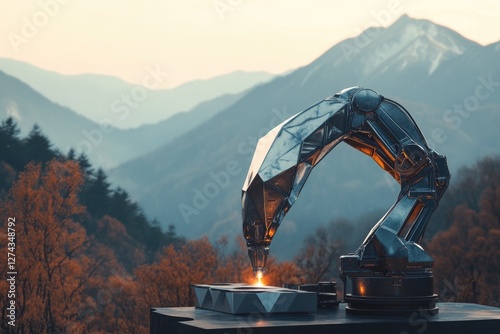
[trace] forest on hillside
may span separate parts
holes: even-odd
[[[239,249],[230,249],[227,235],[212,243],[206,238],[190,240],[177,234],[173,224],[164,232],[158,222],[150,219],[122,188],[112,188],[104,171],[93,167],[85,155],[78,155],[72,150],[66,153],[59,152],[37,126],[23,139],[15,121],[10,118],[0,123],[0,252],[15,254],[15,264],[9,267],[5,256],[0,268],[0,277],[6,277],[15,269],[15,293],[16,327],[9,326],[10,284],[8,280],[0,280],[0,331],[7,333],[148,333],[150,307],[189,306],[194,304],[190,284],[218,282],[252,282],[252,275],[243,240],[238,238]],[[500,307],[500,157],[485,157],[453,175],[451,185],[429,225],[424,246],[434,259],[435,288],[442,301],[472,302]],[[280,262],[271,257],[265,283],[280,286],[285,283],[310,283],[338,278],[338,256],[353,251],[371,227],[373,220],[363,217],[358,220],[336,220],[305,237],[302,246],[293,260]]]

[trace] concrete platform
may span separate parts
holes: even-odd
[[[345,309],[346,304],[342,303],[338,309],[320,310],[313,314],[278,314],[268,315],[257,312],[247,315],[233,315],[191,307],[169,308],[151,308],[150,333],[155,334],[195,334],[203,333],[240,334],[245,333],[252,334],[311,333],[348,334],[360,333],[407,334],[411,333],[426,334],[496,334],[500,333],[500,309],[476,304],[452,303],[437,303],[440,310],[439,314],[432,316],[424,312],[416,312],[407,317],[347,315]]]

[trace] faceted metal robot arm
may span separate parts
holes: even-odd
[[[340,95],[337,97],[323,100],[280,124],[259,140],[243,188],[242,198],[243,218],[243,232],[247,243],[249,255],[255,275],[260,277],[265,271],[265,267],[269,251],[268,247],[282,220],[297,198],[311,170],[341,139],[345,132],[347,116],[346,110],[349,100],[348,95]]]
[[[384,98],[372,90],[356,87],[345,90],[316,104],[285,121],[259,140],[243,189],[242,198],[243,230],[255,276],[263,275],[271,241],[282,220],[297,198],[313,167],[339,143],[343,141],[372,158],[401,184],[401,191],[396,202],[375,226],[355,253],[342,259],[343,274],[349,275],[350,270],[359,274],[360,270],[400,273],[411,267],[432,267],[432,260],[417,243],[422,237],[427,223],[448,184],[449,174],[445,157],[439,155],[430,149],[416,124],[406,110],[395,102]]]

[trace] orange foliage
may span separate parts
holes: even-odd
[[[116,255],[122,260],[126,260],[126,262],[132,264],[134,267],[138,265],[146,262],[144,247],[140,247],[128,233],[124,225],[118,220],[105,214],[105,216],[96,223],[96,234],[106,239],[106,245],[111,246],[115,249],[119,249],[121,253]]]
[[[238,247],[234,252],[228,255],[224,256],[224,249],[219,249],[218,254],[217,269],[216,267],[214,282],[221,283],[227,283],[242,282],[251,284],[255,283],[255,281],[247,254],[247,248],[243,238],[237,238],[236,240]],[[227,244],[227,242],[223,245]]]
[[[51,333],[65,330],[77,320],[77,308],[85,300],[84,289],[87,278],[87,268],[82,263],[83,254],[87,241],[84,229],[74,219],[75,215],[81,214],[84,209],[77,201],[77,191],[83,181],[77,164],[72,162],[64,163],[53,161],[43,169],[40,164],[29,164],[11,189],[3,209],[2,217],[16,217],[16,248],[17,292],[16,296],[17,308],[17,332]],[[1,252],[6,253],[4,242]],[[2,225],[2,231],[7,231],[6,227]],[[5,301],[2,295],[1,302]],[[2,293],[6,290],[2,287]]]
[[[278,262],[273,258],[268,259],[267,272],[263,282],[267,285],[277,286],[280,287],[286,284],[300,284],[305,283],[302,270],[298,267],[296,263],[288,261]]]
[[[171,246],[166,248],[158,263],[138,267],[135,272],[139,286],[141,287],[141,295],[144,297],[146,304],[152,307],[181,306],[194,305],[193,293],[190,284],[213,282],[216,266],[216,252],[206,237],[199,240],[189,241],[178,250]]]
[[[426,248],[435,260],[434,272],[435,276],[435,286],[442,299],[449,301],[472,302],[500,306],[500,185],[493,181],[490,187],[483,191],[479,203],[479,211],[475,211],[464,205],[455,208],[453,223],[449,229],[436,235]]]
[[[98,315],[111,308],[119,290],[112,290],[116,282],[104,279],[112,273],[120,274],[120,266],[109,248],[95,243],[87,237],[85,230],[77,220],[78,216],[85,211],[78,201],[78,189],[84,182],[78,166],[75,162],[62,162],[54,160],[44,166],[37,164],[29,164],[10,190],[7,197],[0,210],[1,217],[15,217],[16,243],[15,251],[16,259],[16,327],[9,327],[2,322],[3,330],[15,333],[101,333],[110,321]],[[5,280],[0,280],[0,309],[4,315],[7,300]],[[7,253],[7,236],[1,235],[0,252]],[[7,231],[6,219],[0,222],[1,232]],[[0,266],[0,276],[6,277],[6,266]],[[123,319],[131,318],[128,314]]]
[[[135,280],[131,277],[117,272],[115,275],[111,276],[104,282],[100,282],[97,288],[96,298],[89,303],[84,311],[87,325],[87,330],[92,333],[147,333],[149,328],[149,310],[148,306],[141,297],[139,286]]]
[[[16,322],[15,333],[105,333],[109,332],[132,333],[146,332],[148,328],[149,307],[190,306],[194,304],[194,296],[190,285],[198,283],[233,282],[255,283],[244,242],[238,238],[239,248],[227,255],[223,252],[228,240],[221,239],[216,248],[205,238],[187,242],[176,248],[172,246],[166,247],[156,263],[137,267],[133,277],[126,273],[108,245],[125,243],[129,245],[135,244],[121,222],[106,215],[96,223],[96,233],[106,237],[107,245],[102,245],[89,238],[78,219],[86,210],[78,202],[78,192],[84,181],[77,163],[53,160],[45,165],[30,163],[14,183],[1,206],[0,212],[3,217],[16,217],[16,271]],[[279,263],[270,257],[268,265],[267,284],[280,286],[284,283],[300,283],[300,269],[292,262]],[[5,314],[8,288],[6,280],[1,280],[0,285],[0,311]],[[144,263],[144,251],[140,248],[121,248],[134,258],[134,263]],[[0,222],[2,240],[7,240],[6,218]],[[7,243],[1,241],[0,251],[7,254]],[[6,266],[0,266],[0,275],[6,277]],[[1,329],[12,330],[3,321]]]

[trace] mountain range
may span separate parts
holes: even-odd
[[[384,96],[400,103],[412,114],[433,149],[447,156],[452,173],[486,155],[498,154],[500,119],[500,42],[482,46],[447,28],[426,20],[414,19],[404,15],[388,28],[369,28],[359,35],[336,44],[314,61],[285,75],[279,76],[234,95],[224,95],[203,103],[184,113],[179,113],[161,122],[132,129],[109,128],[98,145],[93,145],[90,157],[104,167],[115,167],[109,171],[111,182],[127,190],[151,218],[156,218],[165,225],[175,224],[179,234],[192,238],[207,234],[213,241],[224,235],[241,235],[241,189],[258,139],[279,123],[313,104],[347,87],[362,86],[376,90]],[[399,194],[399,185],[385,174],[371,159],[340,143],[313,171],[299,198],[279,229],[271,246],[272,254],[280,258],[289,258],[299,246],[303,237],[320,225],[340,217],[353,218],[374,211],[387,210]],[[0,72],[0,118],[10,115],[18,119],[24,132],[36,121],[55,145],[64,150],[67,146],[78,147],[82,140],[91,140],[83,134],[99,128],[98,124],[50,100],[18,79]],[[82,99],[92,99],[91,91],[83,90]]]
[[[51,101],[20,80],[0,71],[0,120],[11,116],[16,120],[21,130],[21,135],[26,135],[36,122],[60,151],[67,153],[70,148],[74,148],[77,152],[86,154],[92,163],[105,169],[110,168],[147,153],[167,143],[171,140],[202,123],[218,112],[224,109],[242,97],[244,93],[222,95],[206,102],[202,102],[188,112],[180,112],[163,121],[153,125],[145,125],[130,129],[120,129],[101,123],[96,123],[66,107],[62,106]]]
[[[168,82],[168,73],[159,66],[146,66],[139,76],[140,84],[131,84],[115,77],[95,74],[65,75],[39,68],[24,62],[0,57],[0,70],[19,79],[50,100],[58,104],[66,107],[99,124],[104,120],[116,128],[133,128],[147,124],[151,125],[167,119],[180,112],[188,111],[203,102],[228,94],[238,94],[258,84],[270,80],[274,75],[264,72],[248,72],[238,71],[209,79],[192,81],[171,89],[162,89],[158,88],[164,81]]]

